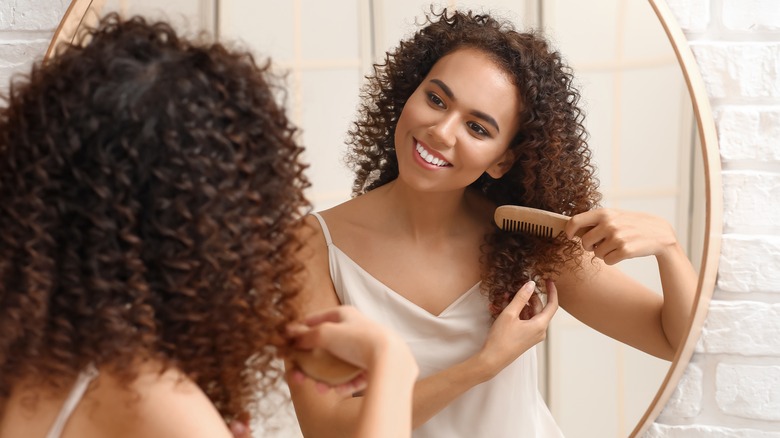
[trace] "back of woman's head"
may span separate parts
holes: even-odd
[[[387,55],[384,64],[377,65],[363,92],[363,103],[349,140],[352,147],[347,159],[355,172],[353,194],[358,195],[385,184],[399,176],[394,141],[395,126],[406,102],[440,58],[461,48],[475,48],[486,54],[513,79],[520,102],[518,112],[520,127],[509,145],[515,163],[501,179],[494,179],[485,174],[471,185],[497,205],[508,204],[523,205],[571,215],[586,211],[596,206],[599,199],[582,113],[578,105],[580,96],[574,85],[572,71],[543,36],[535,32],[518,32],[510,22],[469,11],[445,11],[431,12],[422,28]],[[488,238],[483,286],[494,300],[495,308],[500,310],[505,292],[517,290],[527,279],[550,274],[560,269],[566,260],[578,258],[583,252],[576,242],[560,239],[551,245],[548,240],[497,231]]]
[[[87,43],[70,46],[13,83],[0,114],[0,373],[0,402],[18,379],[30,379],[55,388],[66,386],[89,363],[109,368],[126,382],[133,380],[137,361],[150,358],[181,369],[194,379],[227,417],[238,412],[258,389],[258,371],[274,374],[270,364],[274,348],[283,345],[285,325],[295,316],[291,301],[297,290],[292,278],[299,268],[291,256],[297,245],[292,226],[308,206],[301,193],[306,184],[298,158],[301,150],[294,142],[295,131],[274,99],[268,67],[257,67],[250,55],[232,52],[218,44],[197,44],[180,37],[166,24],[109,15],[90,33]]]

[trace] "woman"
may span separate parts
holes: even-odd
[[[535,344],[543,339],[548,324],[559,304],[580,320],[603,333],[658,357],[671,359],[685,331],[697,279],[668,222],[643,214],[595,208],[600,198],[570,70],[540,36],[521,32],[486,15],[445,11],[429,16],[428,23],[377,66],[365,89],[359,118],[351,132],[349,160],[356,174],[353,199],[309,218],[309,222],[322,230],[322,237],[307,242],[305,302],[308,310],[349,303],[381,323],[398,330],[411,347],[422,373],[414,391],[413,411],[414,437],[555,437],[561,434],[537,391]],[[309,385],[289,383],[301,426],[307,437],[349,436],[363,401],[359,398],[316,394]],[[497,205],[523,205],[573,216],[562,235],[554,239],[501,231],[492,221]],[[609,265],[640,256],[654,256],[658,262],[664,295],[649,290]],[[546,305],[536,292],[536,281],[547,297]],[[317,430],[316,423],[329,422],[329,430]]]
[[[371,400],[363,411],[362,436],[409,436],[409,426],[393,431],[386,424],[410,423],[410,398],[417,367],[402,340],[348,308],[328,309],[291,326],[299,314],[293,302],[299,287],[295,277],[302,268],[294,256],[301,246],[298,238],[300,217],[310,207],[301,192],[308,184],[298,157],[302,150],[294,141],[296,131],[273,98],[276,89],[267,67],[258,67],[249,54],[232,52],[218,44],[200,44],[178,37],[169,25],[109,15],[79,43],[68,47],[11,85],[6,106],[0,110],[0,378],[0,437],[230,437],[225,421],[241,420],[282,374],[273,359],[291,346],[306,350],[320,348],[366,369]],[[400,356],[401,368],[387,367]]]

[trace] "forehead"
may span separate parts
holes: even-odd
[[[521,107],[518,88],[514,84],[512,77],[485,52],[472,48],[460,48],[444,56],[436,62],[426,77],[425,82],[435,79],[442,81],[451,89],[457,101],[470,109],[482,111],[502,121],[506,124],[512,125],[518,119]]]

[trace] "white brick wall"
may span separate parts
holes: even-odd
[[[723,4],[722,11],[722,24],[726,29],[744,31],[780,30],[780,9],[777,0],[722,0]]]
[[[780,161],[780,148],[778,144],[780,137],[780,106],[739,105],[735,106],[724,105],[713,111],[718,129],[720,149],[722,159],[728,162],[735,162],[741,160],[754,160],[774,162]]]
[[[667,0],[687,36],[704,78],[717,125],[723,171],[724,231],[716,290],[694,356],[676,390],[660,417],[646,433],[645,438],[780,438],[780,0]]]
[[[667,408],[646,434],[647,438],[780,438],[780,0],[667,0],[688,38],[700,65],[710,96],[718,129],[724,173],[724,232],[717,286],[696,352]],[[67,7],[67,0],[0,0],[0,92],[6,88],[8,79],[14,72],[27,70],[30,62],[42,56],[59,18]]]
[[[69,0],[0,0],[0,92],[6,92],[9,80],[15,73],[27,71],[33,61],[41,58],[44,54],[55,29],[68,6]]]
[[[717,365],[715,386],[716,390],[715,397],[719,409],[726,414],[751,419],[780,421],[780,393],[777,389],[780,385],[780,366],[774,365],[745,365],[722,362]]]

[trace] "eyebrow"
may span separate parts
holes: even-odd
[[[498,133],[500,133],[500,129],[495,119],[489,115],[481,111],[476,110],[472,110],[471,114],[485,121],[490,124],[495,128]],[[438,79],[432,79],[429,81],[439,86],[446,95],[453,101],[457,101],[456,97],[450,88],[442,81]]]

